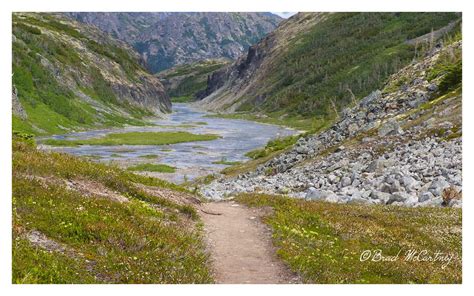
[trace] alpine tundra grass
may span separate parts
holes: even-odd
[[[236,200],[251,207],[271,207],[272,213],[264,218],[264,222],[270,226],[273,231],[273,240],[278,249],[277,253],[295,272],[299,273],[305,283],[326,283],[330,284],[347,283],[462,283],[462,209],[426,207],[412,208],[393,206],[342,204],[300,200],[291,198],[258,194],[242,194]]]
[[[91,162],[65,154],[39,152],[32,141],[15,137],[13,144],[13,256],[12,277],[14,283],[212,283],[208,260],[202,239],[202,230],[192,203],[179,203],[168,197],[182,196],[192,201],[192,195],[185,189],[158,179],[136,175],[118,168]],[[150,193],[150,189],[163,193],[155,195]]]
[[[106,146],[123,145],[162,145],[180,143],[184,142],[205,141],[214,140],[219,138],[219,135],[207,134],[194,134],[186,132],[129,132],[125,133],[111,133],[103,137],[81,140],[69,140],[49,139],[42,142],[45,144],[55,146],[68,146],[91,145],[102,145]]]

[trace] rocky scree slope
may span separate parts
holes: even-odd
[[[424,58],[409,65],[390,77],[382,91],[376,90],[352,107],[344,110],[338,121],[327,130],[319,134],[300,138],[292,148],[258,167],[255,171],[247,173],[228,179],[219,179],[201,188],[201,193],[211,199],[227,198],[243,192],[257,192],[288,195],[298,198],[345,203],[386,204],[412,206],[461,206],[462,166],[462,147],[461,130],[462,126],[461,63],[462,40],[443,47],[440,43]]]
[[[408,41],[443,27],[454,28],[451,24],[460,18],[456,13],[298,13],[280,24],[275,30],[249,49],[247,54],[228,67],[213,73],[209,79],[206,91],[201,94],[200,106],[208,110],[224,112],[255,112],[278,116],[294,116],[317,117],[325,120],[334,118],[337,111],[352,103],[355,98],[361,98],[369,94],[373,89],[380,88],[389,76],[408,64],[420,50],[421,44]]]
[[[16,13],[13,17],[13,101],[13,129],[37,134],[62,133],[78,128],[89,128],[97,126],[114,126],[126,124],[143,124],[142,117],[170,112],[171,104],[159,80],[147,72],[140,63],[138,55],[125,43],[114,39],[94,27],[85,25],[54,14]]]
[[[82,22],[94,25],[120,39],[132,45],[140,54],[146,62],[147,68],[154,73],[178,65],[191,63],[206,59],[224,58],[237,59],[248,47],[273,30],[282,19],[278,16],[270,13],[258,12],[153,12],[147,13],[117,12],[73,12],[65,14]]]

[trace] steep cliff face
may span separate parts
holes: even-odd
[[[209,77],[207,89],[201,94],[200,106],[208,110],[227,112],[243,111],[260,112],[277,115],[333,118],[337,115],[337,111],[370,93],[374,89],[380,87],[388,76],[410,62],[423,47],[434,45],[424,42],[414,42],[415,38],[442,28],[454,28],[453,23],[460,17],[453,13],[300,13],[279,24],[278,28],[249,49],[247,53],[230,66],[214,73]]]
[[[140,63],[138,55],[123,42],[114,39],[94,27],[81,24],[53,14],[18,13],[13,15],[13,83],[15,92],[13,98],[17,110],[24,110],[24,117],[20,111],[14,113],[14,128],[36,133],[61,133],[80,128],[89,128],[97,126],[113,126],[125,124],[144,124],[141,118],[171,111],[171,104],[159,80],[147,72]]]
[[[220,58],[236,59],[250,46],[275,28],[282,19],[270,13],[225,12],[188,12],[124,13],[93,13],[76,12],[65,14],[82,22],[94,25],[120,39],[132,45],[141,55],[146,62],[147,67],[154,73],[178,65],[193,63],[202,60]]]

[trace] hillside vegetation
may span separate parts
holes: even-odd
[[[170,111],[170,102],[160,82],[142,67],[136,55],[123,43],[112,39],[95,28],[82,25],[52,14],[19,13],[13,15],[13,129],[34,134],[57,134],[79,129],[91,128],[101,126],[145,125],[144,117]]]
[[[273,229],[273,240],[278,249],[277,254],[296,272],[301,275],[305,283],[331,284],[350,283],[462,283],[462,213],[460,209],[433,208],[408,208],[392,206],[371,206],[351,204],[343,205],[324,202],[314,202],[261,194],[246,194],[238,197],[237,200],[251,207],[271,207],[274,211],[263,220]],[[428,261],[419,259],[428,256],[434,257],[437,251],[445,260]],[[376,255],[379,249],[384,259]]]
[[[29,136],[17,135],[13,141],[13,283],[208,283],[212,281],[207,255],[204,250],[201,227],[195,210],[196,198],[181,187],[157,179],[136,175],[117,168],[91,162],[64,154],[39,152]]]
[[[433,38],[422,38],[415,42],[408,41],[444,27],[457,20],[459,16],[454,13],[301,13],[284,22],[272,33],[251,48],[247,54],[228,68],[216,72],[209,81],[202,106],[212,110],[231,112],[238,111],[264,113],[278,121],[294,125],[294,118],[307,118],[320,119],[318,126],[326,125],[326,120],[335,118],[341,109],[364,97],[377,88],[381,88],[388,77],[409,63],[423,52],[434,46],[439,35],[435,33]],[[454,31],[460,26],[449,26]]]
[[[158,73],[157,75],[167,92],[172,102],[187,102],[195,100],[200,93],[206,89],[208,76],[219,69],[230,63],[230,61],[225,59],[215,59],[213,60],[205,60],[190,64],[180,65]]]

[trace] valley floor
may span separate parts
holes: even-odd
[[[462,210],[453,208],[411,208],[394,206],[346,205],[317,201],[304,201],[283,197],[254,194],[237,196],[235,201],[202,203],[198,197],[181,187],[157,179],[140,176],[117,168],[95,163],[64,154],[38,151],[29,139],[14,139],[13,152],[13,283],[307,283],[461,283]],[[389,257],[408,250],[435,252],[451,256],[449,261],[421,262],[406,260],[403,252],[396,262],[361,262],[360,257],[365,250],[375,251],[379,249]]]

